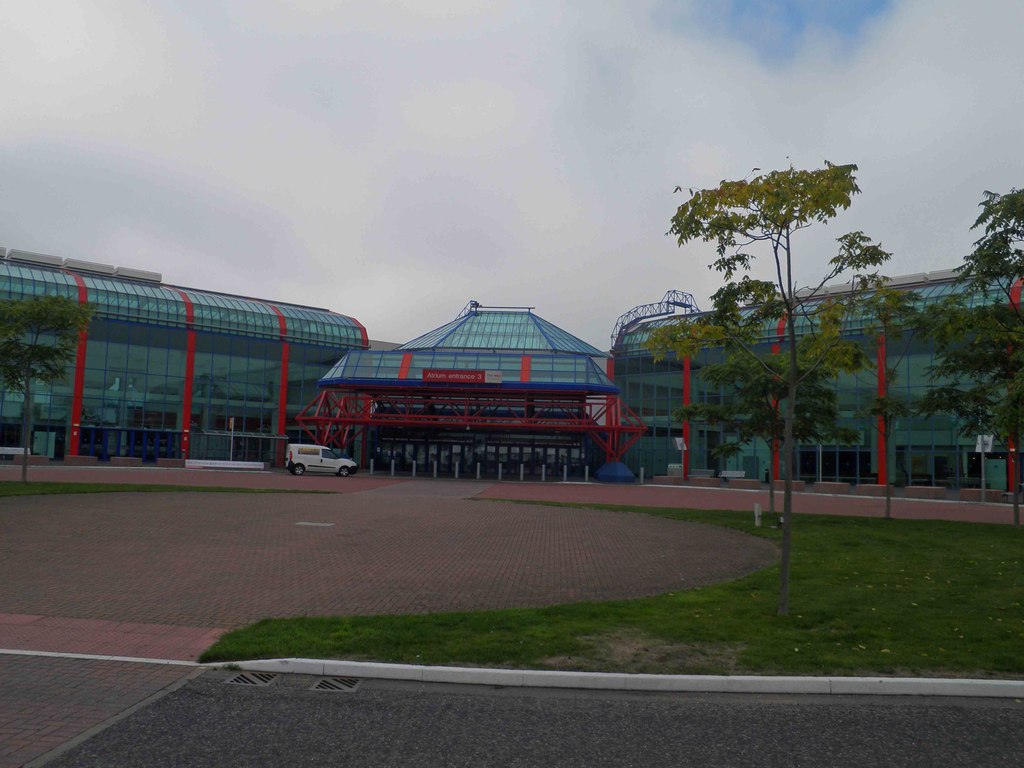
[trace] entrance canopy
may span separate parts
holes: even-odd
[[[619,390],[595,359],[605,357],[599,350],[534,314],[530,308],[486,308],[472,301],[455,320],[393,350],[352,350],[319,380],[320,394],[296,419],[316,442],[346,448],[361,430],[377,427],[394,427],[414,430],[536,434],[564,434],[589,437],[614,462],[645,432],[645,425],[619,400]]]

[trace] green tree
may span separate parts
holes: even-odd
[[[905,358],[921,320],[916,304],[920,297],[916,292],[902,291],[883,284],[865,298],[863,310],[864,332],[868,347],[874,354],[884,392],[873,395],[864,414],[873,417],[872,426],[881,437],[882,447],[878,460],[881,466],[883,461],[886,470],[885,497],[885,518],[891,519],[891,494],[894,470],[890,447],[892,429],[896,419],[908,416],[913,411],[903,398],[892,396],[891,391],[897,380],[899,367]]]
[[[742,446],[758,440],[764,441],[770,450],[782,442],[785,434],[784,403],[788,393],[785,381],[785,359],[778,355],[761,355],[760,360],[739,349],[727,353],[722,362],[703,366],[701,375],[705,383],[723,393],[720,401],[691,404],[680,409],[676,416],[685,420],[693,419],[723,426],[734,438],[720,443],[712,451],[717,458],[726,459],[740,452]],[[834,442],[841,444],[854,442],[858,432],[839,427],[839,413],[833,372],[822,364],[808,372],[801,385],[800,402],[794,426],[794,437],[798,442],[809,443]],[[774,482],[769,482],[769,513],[775,512]],[[798,361],[805,369],[809,363],[803,350],[798,350]]]
[[[826,164],[823,169],[774,171],[749,180],[723,181],[716,189],[690,190],[690,198],[676,210],[670,231],[680,246],[695,240],[716,243],[717,258],[709,265],[727,281],[714,295],[712,311],[693,320],[685,317],[662,337],[680,357],[691,356],[702,347],[732,344],[759,360],[755,347],[767,330],[783,320],[785,328],[780,348],[786,362],[782,374],[786,395],[782,403],[785,475],[778,611],[781,616],[789,614],[790,570],[792,543],[792,484],[795,473],[796,415],[800,386],[822,364],[836,371],[853,370],[863,361],[862,350],[842,336],[842,326],[865,292],[878,285],[880,278],[874,270],[890,256],[859,231],[838,238],[838,253],[828,261],[818,282],[801,288],[795,262],[794,239],[803,229],[828,222],[849,206],[859,190],[855,180],[856,166]],[[824,285],[853,272],[847,291],[823,291]],[[754,265],[767,259],[772,279],[755,279],[749,274]],[[797,342],[797,323],[804,325],[806,364],[800,364]]]
[[[22,432],[22,481],[27,482],[28,453],[30,449],[31,424],[32,382],[51,383],[65,376],[68,364],[74,357],[79,336],[87,327],[92,314],[92,308],[67,298],[54,296],[44,296],[21,301],[0,301],[0,380],[8,389],[20,391],[23,395]]]
[[[960,419],[963,434],[990,433],[1000,436],[1014,452],[1020,451],[1020,440],[1024,430],[1024,319],[1020,304],[1020,281],[1024,271],[1024,190],[1014,189],[1004,195],[986,191],[980,204],[981,212],[972,228],[982,230],[983,236],[974,243],[974,250],[967,257],[958,277],[963,292],[934,312],[929,325],[929,332],[935,340],[938,361],[933,369],[934,376],[947,382],[935,387],[922,398],[921,411],[928,413],[949,413]],[[1020,526],[1020,503],[1017,492],[1018,476],[1016,472],[1012,481],[1014,526]]]

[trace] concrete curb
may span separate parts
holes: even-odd
[[[0,654],[167,665],[212,669],[235,669],[324,676],[345,676],[375,679],[495,686],[661,692],[819,694],[833,695],[878,695],[1013,698],[1024,699],[1024,680],[856,677],[668,675],[472,668],[293,658],[200,664],[192,661],[0,648]]]
[[[521,670],[432,666],[292,658],[209,664],[211,668],[237,667],[243,670],[425,682],[518,687],[533,687],[633,691],[721,693],[771,693],[794,694],[934,696],[1005,698],[1024,698],[1024,680],[1004,680],[856,677],[665,675]]]
[[[10,655],[70,659],[105,661],[110,661],[128,663],[198,667],[198,662],[186,660],[123,656],[66,652],[54,652],[19,649],[0,649],[0,655]]]

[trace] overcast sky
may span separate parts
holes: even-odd
[[[359,318],[373,338],[403,342],[453,318],[471,298],[487,305],[523,305],[603,349],[617,317],[637,304],[658,301],[668,288],[690,291],[703,307],[717,286],[708,245],[679,246],[666,233],[682,187],[704,187],[747,175],[751,168],[820,167],[824,160],[858,164],[862,194],[848,213],[796,243],[800,271],[812,282],[843,232],[860,228],[895,253],[889,275],[955,267],[976,238],[970,231],[982,193],[1024,186],[1021,133],[1024,128],[1024,3],[1019,0],[785,0],[537,0],[225,0],[73,0],[6,3],[0,49],[0,245],[162,272],[165,282],[324,307]]]

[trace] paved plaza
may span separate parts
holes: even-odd
[[[32,467],[33,480],[261,488],[278,494],[132,493],[0,498],[0,649],[192,661],[224,631],[271,616],[413,613],[488,609],[638,597],[727,580],[773,563],[778,553],[769,542],[718,528],[637,514],[535,505],[529,501],[750,510],[756,502],[767,508],[766,492],[672,487],[391,478],[385,475],[294,477],[282,471],[250,473],[151,469]],[[193,668],[98,659],[33,657],[0,653],[0,768],[22,765],[181,682]],[[896,518],[1008,523],[1012,517],[1009,506],[894,499]],[[793,496],[797,513],[881,516],[882,499],[804,494]],[[0,481],[17,479],[17,467],[0,467]],[[332,491],[326,494],[295,494],[296,490]]]
[[[637,597],[724,581],[771,564],[778,556],[770,542],[714,527],[635,514],[466,499],[488,491],[489,484],[329,477],[303,482],[304,490],[327,486],[344,492],[328,494],[132,493],[0,498],[0,649],[192,661],[224,631],[267,617],[428,612],[491,609]],[[191,668],[104,660],[0,655],[0,673],[6,681],[0,700],[0,766],[21,765],[182,679]],[[303,481],[280,473],[229,476],[205,472],[203,479],[226,483]]]

